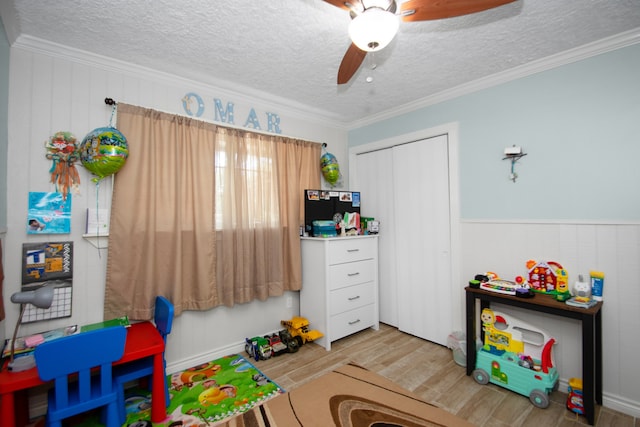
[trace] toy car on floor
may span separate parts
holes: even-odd
[[[289,352],[287,345],[283,342],[279,334],[274,334],[263,337],[268,340],[273,352],[273,356],[278,356],[284,353]]]
[[[279,336],[281,340],[287,347],[289,353],[294,353],[298,351],[299,349],[299,345],[297,340],[291,336],[291,335],[287,329],[284,329],[279,332]]]
[[[294,316],[291,320],[285,321],[286,320],[281,321],[281,324],[286,327],[289,332],[293,338],[297,340],[299,347],[306,343],[310,342],[322,337],[323,335],[322,333],[316,330],[309,330],[309,322],[305,317]]]
[[[261,360],[266,360],[273,356],[273,351],[267,339],[263,337],[255,337],[251,339],[247,338],[245,344],[245,350],[250,357],[255,359],[256,361]]]

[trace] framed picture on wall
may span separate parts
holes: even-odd
[[[29,199],[28,214],[26,228],[27,234],[69,234],[71,226],[71,201],[72,197],[69,193],[65,199],[61,193],[53,192],[29,192]]]

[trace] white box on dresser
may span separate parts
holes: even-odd
[[[331,342],[369,327],[377,330],[379,326],[378,289],[378,240],[376,235],[327,238],[301,237],[302,263],[302,288],[300,292],[300,315],[310,321],[310,329],[316,329],[325,335],[315,342],[324,347],[328,352],[331,348]]]

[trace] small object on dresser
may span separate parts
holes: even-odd
[[[337,237],[336,225],[335,221],[327,220],[313,220],[312,225],[313,237]]]

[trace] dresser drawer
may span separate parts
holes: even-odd
[[[366,282],[373,281],[375,277],[376,265],[376,261],[372,259],[360,261],[343,264],[333,265],[329,267],[328,281],[328,289],[333,290]]]
[[[374,325],[374,318],[375,320],[374,310],[375,306],[373,304],[362,307],[333,316],[330,319],[330,328],[331,342]]]
[[[371,259],[376,256],[377,250],[376,240],[371,238],[363,238],[353,237],[352,239],[348,238],[330,241],[328,251],[329,265],[338,264],[367,259]]]
[[[338,289],[330,292],[329,301],[330,315],[334,315],[357,308],[374,303],[375,299],[374,290],[375,292],[374,283],[372,282],[362,284]]]

